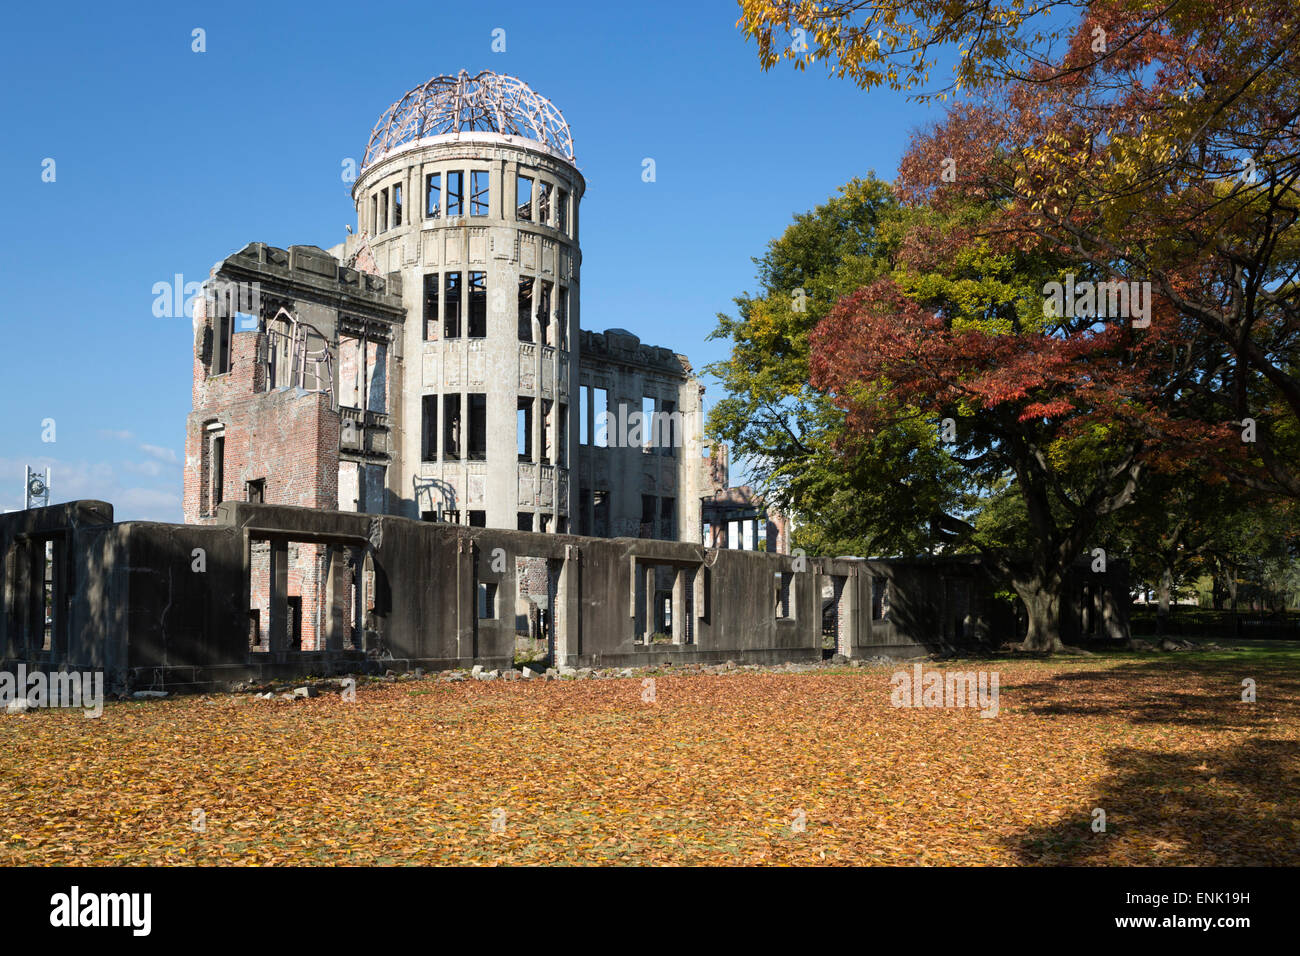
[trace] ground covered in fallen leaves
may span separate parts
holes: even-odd
[[[59,710],[0,717],[0,864],[19,864],[919,864],[1300,864],[1300,671],[1284,656],[1189,654],[927,664],[927,668],[998,671],[1000,713],[988,719],[969,709],[902,709],[891,706],[891,674],[910,665],[793,673],[656,676],[652,703],[642,679],[443,683],[432,679],[360,686],[352,703],[333,693],[294,702],[224,694],[108,704],[98,720]],[[1256,681],[1257,703],[1242,702],[1243,678]],[[1094,832],[1095,809],[1105,810],[1106,832]]]

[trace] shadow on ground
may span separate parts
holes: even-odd
[[[1138,736],[1158,738],[1152,747],[1117,746],[1104,754],[1110,769],[1091,804],[1057,822],[1035,827],[1006,841],[1022,863],[1070,865],[1300,865],[1300,742],[1293,738],[1300,721],[1300,678],[1289,663],[1249,656],[1202,659],[1192,655],[1143,659],[1104,670],[1067,672],[1039,681],[1002,687],[1002,700],[1040,715],[1104,716],[1141,729]],[[1242,702],[1242,679],[1256,681],[1256,703]],[[1106,811],[1106,831],[1099,833],[1092,829],[1096,808]],[[1225,738],[1221,746],[1214,745],[1216,735]],[[1071,699],[1062,704],[1063,687]]]

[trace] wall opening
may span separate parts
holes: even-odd
[[[426,188],[426,195],[425,214],[426,218],[434,219],[439,218],[441,211],[441,173],[434,173],[426,176],[425,180]]]
[[[460,171],[447,172],[446,207],[448,217],[463,216],[464,180],[464,174]]]
[[[422,337],[424,341],[432,341],[437,339],[437,334],[439,318],[439,291],[440,274],[436,273],[426,273],[423,277],[423,284]]]
[[[443,396],[443,459],[450,461],[458,461],[461,456],[461,396],[457,394],[448,394]]]
[[[542,464],[550,464],[554,459],[554,449],[552,444],[553,432],[552,425],[554,402],[547,399],[542,399],[541,412],[541,455],[540,460]]]
[[[461,321],[462,303],[461,272],[449,272],[445,274],[444,297],[444,337],[449,339],[461,337]]]
[[[633,642],[645,646],[660,644],[686,645],[695,643],[695,610],[698,602],[697,585],[703,567],[663,563],[636,557],[633,561],[633,593],[632,598]]]
[[[487,273],[482,271],[471,271],[468,275],[469,280],[468,289],[468,338],[482,338],[487,336]]]
[[[478,619],[495,619],[497,615],[497,598],[498,584],[490,582],[478,582]]]
[[[425,462],[437,461],[438,395],[423,395],[422,400],[421,443],[421,460]]]
[[[471,174],[471,205],[470,212],[471,216],[485,216],[489,215],[490,195],[490,176],[487,170],[473,170]]]
[[[532,462],[532,420],[533,398],[519,397],[517,405],[517,431],[518,461]]]
[[[774,616],[780,620],[793,620],[796,616],[794,583],[795,571],[782,571],[774,573]]]
[[[542,345],[549,345],[553,344],[551,340],[551,297],[552,283],[546,280],[541,280],[538,296],[537,315],[539,340]]]
[[[520,221],[532,221],[533,179],[521,175],[517,177],[516,204],[516,218]]]
[[[468,460],[475,461],[486,461],[487,424],[486,395],[481,393],[472,393],[468,395],[469,401],[469,425]]]
[[[532,302],[533,277],[521,276],[518,281],[518,339],[523,342],[533,342]]]
[[[551,218],[551,209],[553,185],[545,181],[538,181],[538,222],[550,226]]]

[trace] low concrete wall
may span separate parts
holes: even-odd
[[[819,559],[712,549],[684,542],[542,534],[422,522],[406,518],[232,502],[220,505],[214,525],[114,522],[110,504],[84,501],[0,516],[4,603],[0,619],[0,646],[6,666],[104,670],[110,688],[221,687],[235,681],[392,669],[512,666],[515,643],[518,558],[545,570],[545,595],[532,595],[544,608],[547,640],[554,663],[576,667],[820,660],[826,646],[848,657],[903,657],[1014,638],[1015,616],[977,557],[891,560]],[[1126,635],[1127,588],[1123,567],[1116,561],[1110,573],[1070,585],[1066,637]],[[270,643],[250,646],[254,542],[261,551]],[[304,606],[315,609],[320,640],[315,650],[294,649],[288,634]],[[290,547],[322,562],[319,575],[290,577]],[[317,595],[292,595],[291,580],[313,582]]]

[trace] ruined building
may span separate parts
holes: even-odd
[[[353,190],[358,229],[333,249],[253,243],[216,265],[194,314],[193,410],[187,422],[184,511],[189,523],[212,523],[222,501],[242,501],[401,516],[450,524],[547,533],[700,541],[701,500],[713,475],[702,451],[702,391],[685,356],[647,345],[621,328],[594,333],[580,329],[580,207],[585,188],[568,126],[556,107],[515,78],[486,72],[472,78],[464,74],[427,81],[390,106],[372,131]],[[331,559],[326,548],[305,544],[286,553],[292,647],[316,648]],[[518,611],[523,630],[538,633],[548,605],[544,575],[536,564],[521,567]],[[249,639],[256,648],[268,640],[269,585],[254,587]],[[276,555],[263,543],[251,555],[257,580],[270,580]]]
[[[333,249],[252,243],[214,267],[195,319],[193,409],[186,432],[185,521],[210,523],[221,501],[238,500],[364,512],[499,529],[698,541],[709,461],[702,459],[702,391],[686,358],[616,328],[597,334],[580,329],[581,280],[580,207],[585,189],[566,122],[554,106],[517,79],[492,73],[435,78],[408,93],[383,114],[370,137],[353,190],[358,230]]]
[[[554,106],[512,77],[464,74],[434,79],[404,96],[374,127],[353,191],[359,228],[334,249],[252,243],[215,266],[194,313],[193,406],[186,429],[184,524],[115,521],[111,503],[79,500],[0,516],[0,668],[104,670],[110,688],[218,687],[275,676],[471,666],[511,667],[520,640],[540,644],[558,666],[821,660],[826,654],[903,656],[1012,639],[1019,627],[983,561],[963,557],[887,560],[811,558],[788,553],[789,523],[747,489],[728,489],[726,451],[702,455],[702,393],[686,358],[616,328],[597,334],[580,329],[579,207],[585,188],[567,125]],[[1067,640],[1127,635],[1127,575],[1119,561],[1105,575],[1088,574],[1086,562],[1068,580],[1062,625]]]

